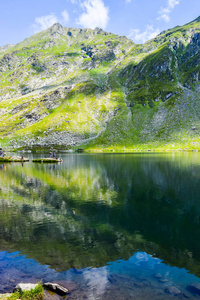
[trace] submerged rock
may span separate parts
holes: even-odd
[[[50,294],[46,289],[44,292],[44,300],[59,300],[63,298],[59,296],[59,295],[51,293],[53,294]]]
[[[173,286],[170,286],[166,288],[165,291],[167,293],[173,296],[176,296],[181,294],[181,291],[177,288]]]
[[[165,278],[159,278],[159,280],[158,278],[159,282],[164,283],[169,282],[169,280]]]
[[[144,287],[144,283],[137,281],[138,282],[134,282],[134,284],[136,287],[140,287],[140,288]]]
[[[154,277],[157,279],[161,279],[162,277],[163,276],[159,273],[155,273],[157,274],[154,274]]]
[[[200,295],[200,283],[194,283],[190,285],[186,288],[189,290],[189,291],[197,294]]]

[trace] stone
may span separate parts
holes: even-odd
[[[72,291],[80,289],[80,286],[74,282],[70,281],[62,280],[58,280],[57,283],[63,287],[69,290],[71,294]]]
[[[17,284],[13,291],[14,292],[31,291],[29,290],[34,289],[36,288],[38,284],[26,283],[21,283]]]
[[[113,275],[109,275],[107,278],[111,284],[113,284],[117,281],[115,277]]]
[[[187,299],[191,299],[191,294],[190,294],[186,292],[184,292],[183,295],[183,297]]]
[[[144,284],[142,282],[136,281],[138,282],[134,282],[134,285],[137,287],[141,287],[139,288],[144,287]]]
[[[162,275],[160,273],[156,273],[155,275],[154,273],[154,277],[158,279],[162,278]]]
[[[53,292],[59,294],[57,295],[65,296],[69,291],[68,289],[56,283],[52,283],[48,282],[49,283],[45,283],[44,282],[43,287],[46,289]]]
[[[169,280],[164,278],[160,278],[159,281],[159,282],[164,283],[168,282]]]
[[[190,285],[187,287],[188,290],[199,295],[200,295],[200,283],[194,283]]]
[[[46,290],[44,290],[44,299],[42,300],[59,300],[63,298],[58,295],[53,293],[50,293]]]
[[[181,291],[177,288],[173,286],[170,286],[166,288],[165,291],[167,293],[173,296],[176,296],[181,294]]]

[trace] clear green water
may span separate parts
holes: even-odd
[[[63,163],[54,165],[26,163],[0,165],[0,292],[10,291],[19,282],[56,281],[67,285],[71,291],[70,299],[127,299],[169,299],[169,297],[199,299],[199,295],[188,290],[190,283],[200,283],[200,153],[170,153],[168,154],[62,154]],[[180,291],[179,295],[169,295],[170,287],[175,287]]]

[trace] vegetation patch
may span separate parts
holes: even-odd
[[[43,288],[41,284],[40,284],[34,289],[29,290],[31,291],[25,291],[13,293],[10,297],[7,298],[7,300],[38,300],[43,300],[44,298],[44,292]]]

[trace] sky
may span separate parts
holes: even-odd
[[[162,31],[179,25],[183,25],[191,21],[200,16],[200,0],[33,0],[0,0],[0,46],[8,44],[15,44],[32,35],[51,26],[55,23],[59,22],[65,27],[88,28],[93,28],[98,27],[110,32],[120,35],[124,35],[131,39],[137,43],[142,43],[154,37]]]

